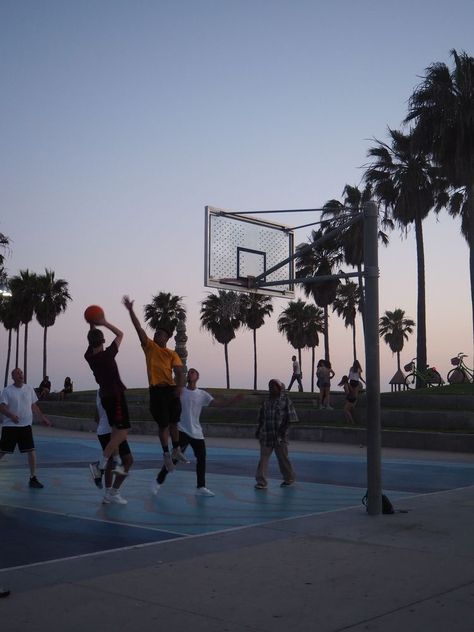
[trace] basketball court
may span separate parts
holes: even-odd
[[[195,477],[193,456],[189,465],[180,465],[167,479],[156,497],[149,489],[160,463],[157,438],[131,437],[135,465],[123,488],[123,495],[129,501],[127,506],[101,504],[102,494],[89,478],[88,463],[97,459],[99,450],[95,435],[37,428],[36,441],[39,466],[38,477],[45,486],[43,490],[29,489],[26,457],[17,453],[0,461],[0,512],[2,527],[0,569],[9,569],[118,549],[132,548],[148,544],[218,533],[335,511],[360,505],[366,486],[366,454],[364,449],[350,448],[349,453],[331,452],[325,444],[299,447],[292,442],[290,454],[299,479],[293,487],[281,488],[276,461],[272,462],[268,490],[254,490],[254,473],[258,458],[257,447],[240,447],[239,442],[226,441],[208,448],[207,484],[216,494],[214,498],[195,497]],[[383,472],[384,490],[396,507],[403,508],[403,499],[409,496],[469,486],[474,479],[474,463],[466,457],[448,461],[433,455],[433,460],[426,458],[385,458]]]

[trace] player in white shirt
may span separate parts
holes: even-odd
[[[21,453],[27,453],[30,473],[29,487],[39,489],[44,487],[36,477],[36,454],[32,430],[33,414],[40,418],[41,422],[47,426],[53,425],[42,412],[36,403],[38,399],[35,391],[32,387],[24,383],[24,375],[22,369],[15,368],[11,374],[14,383],[3,389],[0,398],[0,413],[3,417],[2,430],[0,441],[0,459],[7,454],[12,454],[17,445]]]
[[[206,469],[206,445],[200,421],[200,415],[203,407],[213,405],[226,406],[241,398],[241,393],[229,400],[216,400],[207,392],[196,387],[199,379],[199,372],[193,368],[189,368],[187,375],[187,383],[181,394],[181,405],[182,409],[180,419],[178,424],[180,449],[183,454],[190,444],[196,458],[196,472],[197,480],[196,495],[210,497],[216,495],[207,488],[205,479]],[[152,493],[157,494],[168,473],[167,467],[163,466],[152,486]],[[179,461],[173,459],[174,465]]]

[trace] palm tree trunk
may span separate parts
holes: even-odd
[[[254,390],[257,390],[257,354],[256,333],[256,329],[253,329],[253,336],[254,356],[254,387],[253,385]]]
[[[401,370],[400,359],[400,351],[397,351],[397,370],[399,371]]]
[[[425,277],[425,265],[424,248],[422,224],[422,220],[417,214],[415,218],[415,230],[417,254],[417,348],[417,368],[424,371],[427,364],[426,319]],[[423,383],[417,378],[416,388],[422,387]]]
[[[301,352],[301,348],[298,348],[298,358],[300,369],[300,371],[301,375],[303,373],[302,368],[302,361]]]
[[[24,332],[24,364],[23,368],[24,378],[25,383],[27,383],[27,354],[28,332],[28,323],[25,323],[24,326],[25,327]]]
[[[328,319],[328,307],[327,305],[323,307],[324,315],[324,336],[325,356],[325,360],[328,361],[330,356],[329,353],[329,342]]]
[[[311,392],[314,392],[314,385],[315,365],[315,348],[314,346],[310,349],[312,349],[312,362],[311,367],[312,365],[311,374]]]
[[[353,357],[354,363],[357,359],[356,344],[356,328],[355,319],[354,322],[352,326],[352,331],[353,351]]]
[[[230,389],[230,380],[229,365],[228,350],[228,346],[226,342],[224,345],[225,360],[226,372],[226,381],[227,389]]]
[[[18,368],[19,364],[19,331],[20,327],[19,326],[16,330],[16,349],[15,364],[15,368]]]
[[[6,387],[8,383],[8,379],[10,363],[11,354],[12,338],[12,329],[8,329],[8,346],[6,363],[5,374],[4,383],[4,387]]]
[[[473,353],[472,357],[474,358],[474,183],[467,188],[467,210],[469,218],[469,224],[468,228],[469,232],[469,256],[470,274],[471,296],[471,308],[472,312],[471,316],[472,320],[473,336]]]
[[[359,309],[361,313],[363,329],[364,338],[365,340],[365,300],[364,289],[363,278],[362,265],[358,263],[357,267],[358,275],[358,283],[360,291],[360,298]]]
[[[47,327],[44,327],[43,344],[43,373],[42,375],[43,377],[47,375]]]

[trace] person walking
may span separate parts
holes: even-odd
[[[118,452],[108,459],[105,471],[99,468],[99,461],[93,463],[89,466],[92,478],[97,488],[102,489],[103,485],[102,478],[105,482],[105,494],[103,500],[103,504],[127,504],[128,501],[121,496],[119,490],[126,479],[126,477],[133,464],[133,458],[130,447],[127,440],[123,440],[118,447]],[[101,446],[103,451],[111,439],[112,429],[108,420],[107,414],[102,404],[99,391],[97,391],[96,398],[96,409],[97,437]],[[120,457],[123,472],[116,470],[117,462],[116,463],[117,456]]]
[[[181,412],[180,396],[184,385],[184,371],[182,362],[177,352],[167,348],[167,343],[173,332],[165,322],[156,330],[152,341],[147,335],[136,316],[133,308],[134,302],[128,296],[124,296],[122,301],[129,314],[138,336],[145,355],[149,385],[150,409],[151,414],[158,426],[159,437],[163,453],[163,462],[169,472],[174,469],[174,462],[188,462],[180,450],[178,423]],[[170,436],[172,443],[172,455],[169,451],[169,442]]]
[[[128,431],[131,427],[127,402],[125,395],[126,388],[121,379],[115,358],[119,350],[120,345],[123,339],[123,332],[107,321],[104,317],[91,324],[87,337],[89,345],[84,356],[91,369],[98,384],[101,404],[105,410],[111,429],[110,439],[103,448],[103,454],[98,464],[99,469],[105,471],[109,461],[117,452],[120,444],[127,439]],[[118,504],[126,504],[126,501],[121,502],[119,491],[113,487],[105,493],[104,503],[114,502]],[[108,347],[104,348],[105,340],[103,332],[95,326],[105,327],[116,336]],[[129,472],[120,464],[114,466],[113,472],[125,477]]]
[[[292,363],[292,376],[288,387],[288,391],[290,391],[292,386],[295,381],[298,383],[298,388],[299,392],[303,392],[302,375],[300,365],[295,355],[291,357]]]
[[[296,478],[294,470],[288,456],[288,436],[289,424],[299,421],[294,406],[285,391],[283,385],[278,379],[270,379],[268,386],[269,392],[267,397],[263,402],[259,411],[257,429],[255,435],[260,444],[260,457],[257,468],[255,489],[260,490],[266,489],[268,485],[267,477],[269,460],[274,450],[283,479],[280,487],[287,487],[292,485]]]
[[[38,399],[35,390],[24,382],[24,374],[20,368],[15,368],[11,374],[13,383],[3,389],[0,398],[0,413],[3,417],[2,431],[0,441],[0,460],[7,454],[12,454],[18,444],[19,452],[27,454],[30,472],[29,487],[35,489],[40,489],[45,486],[36,477],[36,453],[32,429],[33,415],[39,418],[44,425],[48,426],[52,425],[48,418],[43,414],[37,404]]]

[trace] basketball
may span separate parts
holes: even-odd
[[[87,322],[91,324],[96,324],[98,320],[103,319],[105,315],[103,310],[100,306],[96,305],[91,305],[86,308],[84,313],[84,317]]]

